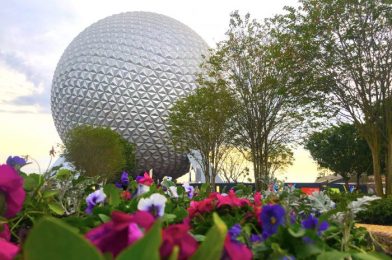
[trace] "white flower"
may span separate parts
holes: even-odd
[[[175,186],[170,186],[166,192],[164,192],[170,196],[170,197],[174,198],[178,198],[177,187]]]
[[[137,195],[138,196],[139,196],[145,193],[149,192],[150,188],[151,187],[143,184],[138,184]]]
[[[152,215],[161,217],[164,213],[165,205],[167,198],[164,196],[158,193],[154,193],[148,198],[141,198],[138,204],[138,210],[150,212]]]

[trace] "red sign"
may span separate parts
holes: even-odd
[[[317,192],[320,191],[320,188],[316,187],[301,187],[301,191],[302,191],[308,195],[312,195],[313,192]]]

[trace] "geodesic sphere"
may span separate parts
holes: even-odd
[[[136,145],[136,155],[139,169],[154,169],[154,175],[178,177],[187,172],[189,163],[185,155],[176,153],[169,144],[170,140],[167,130],[167,118],[169,109],[177,99],[191,92],[196,87],[195,80],[202,59],[201,55],[206,53],[208,47],[201,37],[182,23],[163,15],[146,12],[129,12],[111,16],[94,23],[78,35],[67,48],[61,58],[54,74],[51,95],[51,106],[54,123],[63,142],[68,131],[76,126],[84,124],[109,127],[119,133],[130,142]]]

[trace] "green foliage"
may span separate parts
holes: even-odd
[[[131,173],[135,170],[136,166],[136,157],[135,153],[136,149],[135,145],[128,142],[126,139],[122,138],[121,137],[121,142],[124,148],[125,165],[123,169],[125,171],[129,173]]]
[[[350,124],[343,124],[339,126],[334,126],[319,132],[313,133],[306,142],[305,148],[309,150],[313,158],[321,167],[326,168],[342,176],[347,181],[352,176],[357,176],[358,178],[362,174],[372,174],[372,159],[370,150],[365,140],[361,138],[358,132],[354,126]]]
[[[191,260],[211,260],[220,259],[222,255],[223,247],[227,232],[227,227],[225,223],[219,217],[215,212],[213,215],[213,220],[214,224],[208,232],[205,238],[203,243],[201,244],[199,248],[191,258]]]
[[[101,177],[105,180],[113,178],[114,175],[126,168],[132,168],[134,165],[134,154],[132,151],[132,145],[128,144],[119,134],[108,128],[103,128],[88,126],[79,126],[69,131],[65,144],[65,157],[74,164],[76,168],[82,171],[85,176],[97,176]]]
[[[161,221],[156,221],[152,228],[146,233],[144,237],[138,240],[133,244],[122,252],[116,259],[121,260],[133,259],[148,260],[159,260],[160,258],[159,249],[162,241],[161,230]]]
[[[104,259],[97,249],[83,237],[75,232],[76,231],[60,221],[52,218],[44,218],[36,224],[31,231],[25,243],[23,253],[25,258],[31,260],[42,260],[57,259],[72,260],[81,259],[102,260]]]
[[[207,83],[199,78],[199,82],[202,86],[196,89],[194,93],[184,98],[177,101],[170,111],[169,118],[169,128],[172,138],[174,144],[183,151],[191,153],[195,150],[199,151],[201,155],[201,165],[206,178],[206,183],[214,182],[216,171],[224,153],[224,145],[229,142],[231,137],[228,131],[230,124],[230,120],[234,113],[236,104],[234,99],[230,93],[218,82],[212,83]]]
[[[388,196],[388,197],[373,201],[367,206],[365,210],[361,211],[357,214],[357,221],[361,223],[373,224],[386,225],[392,225],[392,196]]]

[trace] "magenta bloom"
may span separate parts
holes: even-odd
[[[12,260],[16,256],[19,251],[19,247],[16,245],[5,240],[0,238],[0,259],[3,260]]]
[[[163,234],[163,241],[160,248],[160,253],[162,258],[164,259],[168,258],[171,254],[174,246],[178,246],[180,250],[178,259],[182,260],[189,259],[195,252],[198,246],[197,242],[188,232],[190,227],[185,224],[174,224],[164,229]]]
[[[137,183],[140,184],[148,186],[151,186],[152,185],[154,181],[153,180],[149,175],[147,172],[145,172],[143,178],[142,176],[138,176],[136,179]]]
[[[10,241],[11,237],[11,235],[8,224],[2,224],[4,225],[0,225],[0,240],[3,239],[7,241]]]
[[[250,204],[249,200],[247,199],[238,198],[235,193],[233,189],[231,189],[228,194],[229,195],[224,196],[220,194],[217,194],[218,202],[217,206],[220,207],[227,205],[231,207],[240,207],[245,206]]]
[[[25,192],[23,188],[23,178],[17,173],[15,169],[8,165],[0,165],[0,197],[4,195],[6,206],[4,215],[6,218],[10,218],[14,216],[22,209],[25,196]],[[1,213],[1,207],[0,209],[0,215]]]
[[[239,259],[244,260],[250,260],[253,258],[251,250],[244,244],[241,243],[237,241],[233,241],[230,236],[229,233],[226,237],[224,245],[224,257],[221,259],[235,260]]]
[[[260,217],[262,223],[263,231],[263,236],[265,239],[274,234],[277,232],[279,226],[284,224],[285,220],[285,211],[283,207],[278,204],[273,204],[275,205],[267,205],[263,206],[262,211]]]
[[[142,230],[148,230],[152,226],[154,219],[152,215],[147,212],[139,211],[131,215],[121,212],[115,210],[112,214],[112,221],[103,224],[89,231],[85,236],[103,253],[110,253],[115,256],[128,246],[144,235]]]

